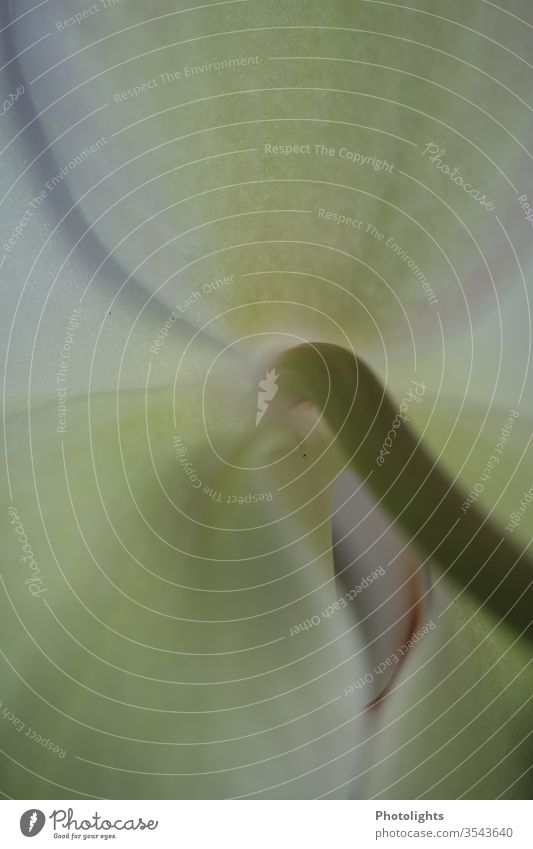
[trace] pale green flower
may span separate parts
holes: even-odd
[[[528,9],[525,0],[506,12],[489,3],[419,9],[379,2],[224,2],[191,7],[101,2],[61,20],[46,2],[29,12],[3,12],[10,92],[26,87],[2,118],[5,374],[5,462],[2,472],[2,793],[15,798],[379,797],[522,797],[528,793],[531,673],[522,602],[502,625],[512,581],[492,597],[483,580],[465,590],[493,531],[484,527],[467,561],[468,577],[441,559],[442,514],[419,535],[402,508],[421,481],[416,463],[391,496],[382,483],[407,461],[412,427],[445,470],[473,497],[448,538],[453,542],[479,507],[489,513],[506,552],[530,544],[530,406],[527,401],[531,240],[526,203],[531,120]],[[352,350],[373,368],[395,401],[374,420],[372,404],[357,407],[347,429],[340,426],[352,398],[353,364],[329,344]],[[325,406],[319,366],[285,350],[314,342],[335,376],[323,421],[309,401]],[[513,573],[522,587],[527,563]]]

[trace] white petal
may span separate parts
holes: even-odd
[[[23,723],[69,752],[63,759],[32,743],[11,724],[2,723],[3,745],[10,759],[2,788],[11,795],[146,798],[257,796],[303,797],[361,795],[370,752],[363,699],[344,697],[344,685],[357,678],[364,667],[359,631],[346,610],[322,617],[321,612],[339,596],[332,570],[327,502],[323,496],[302,507],[317,490],[312,470],[299,485],[295,479],[307,466],[294,442],[291,457],[264,471],[233,473],[210,459],[202,431],[205,423],[191,386],[186,406],[167,392],[105,394],[71,404],[65,432],[57,434],[57,412],[53,404],[7,421],[9,469],[12,498],[1,509],[3,528],[2,700]],[[246,466],[272,462],[277,452],[257,436],[261,450],[237,450],[239,434],[218,427],[215,447]],[[291,634],[291,629],[308,619],[318,624]],[[283,458],[288,445],[278,441],[277,453]],[[314,458],[312,439],[307,450]]]
[[[497,308],[490,270],[499,296],[520,285],[516,260],[503,228],[510,232],[523,264],[531,255],[529,233],[513,187],[521,187],[531,162],[525,144],[532,122],[528,103],[527,37],[519,19],[490,7],[458,7],[448,14],[371,4],[311,2],[306,4],[226,2],[180,10],[166,3],[149,12],[121,4],[65,26],[48,5],[25,17],[13,32],[19,49],[49,33],[49,37],[20,57],[20,68],[58,168],[104,137],[103,145],[70,173],[65,183],[103,244],[149,292],[156,292],[170,309],[213,279],[233,281],[186,309],[195,326],[216,317],[209,332],[228,340],[247,332],[287,333],[346,344],[345,332],[362,353],[386,346],[411,343],[411,326],[439,335],[437,312],[428,292],[438,299],[438,314],[469,330],[467,306],[473,297]],[[454,167],[476,194],[472,195],[448,176]],[[429,144],[443,151],[440,160],[430,161]],[[527,14],[525,0],[513,8]]]

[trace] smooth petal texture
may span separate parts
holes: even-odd
[[[23,100],[3,117],[0,127],[1,161],[2,219],[6,241],[25,210],[30,209],[32,216],[15,251],[4,253],[0,268],[2,287],[2,309],[0,313],[0,349],[3,363],[2,394],[5,412],[58,397],[59,390],[71,398],[93,391],[112,390],[119,385],[125,389],[140,388],[146,384],[150,366],[146,355],[169,313],[154,301],[147,301],[133,280],[125,289],[123,275],[117,265],[110,263],[92,280],[93,263],[103,262],[104,254],[96,239],[84,237],[82,249],[73,258],[71,249],[87,228],[77,215],[70,213],[71,229],[60,227],[62,217],[75,206],[72,198],[59,188],[52,204],[45,204],[32,211],[28,201],[39,196],[51,167],[49,154],[42,170],[27,165],[34,147],[25,135],[20,137],[21,123],[34,117]],[[169,385],[175,374],[175,360],[166,358],[151,379]],[[183,324],[179,333],[174,332],[174,353],[177,357],[192,336]],[[202,361],[201,344],[198,340],[195,345],[197,362]],[[214,347],[205,342],[203,350],[212,359]],[[8,59],[4,44],[3,59]],[[38,136],[34,123],[32,133]]]
[[[106,390],[140,388],[147,384],[170,385],[176,373],[176,361],[194,334],[185,321],[172,328],[172,357],[161,357],[156,368],[150,370],[150,349],[168,318],[168,311],[155,299],[147,299],[145,290],[109,256],[81,214],[80,206],[63,179],[50,183],[59,172],[52,147],[45,140],[41,123],[34,110],[28,86],[0,122],[0,207],[2,211],[2,255],[0,259],[0,279],[2,283],[2,309],[0,313],[0,350],[3,364],[2,391],[5,413],[54,398],[63,392],[68,400],[87,393]],[[12,41],[14,32],[26,19],[22,10],[21,22],[10,25],[7,7],[2,7],[0,57],[6,86],[14,93],[23,84]],[[219,349],[209,339],[195,339],[195,366],[189,358],[189,367],[205,369]]]
[[[72,404],[67,431],[58,435],[55,405],[7,420],[7,433],[12,501],[2,505],[2,537],[4,541],[2,636],[2,707],[17,720],[2,723],[3,791],[11,796],[157,798],[253,796],[312,797],[327,792],[343,796],[363,792],[355,777],[369,766],[368,722],[363,713],[363,699],[341,699],[345,684],[362,674],[364,650],[353,615],[341,610],[315,627],[290,636],[292,627],[319,614],[338,597],[331,562],[327,498],[313,496],[319,489],[307,478],[305,487],[290,481],[304,464],[296,444],[284,445],[268,436],[252,451],[238,450],[235,431],[217,440],[217,448],[245,464],[269,461],[290,448],[293,457],[270,470],[221,474],[206,456],[201,414],[191,386],[186,409],[167,392],[104,394]],[[68,753],[62,756],[44,750],[26,731],[30,728]],[[186,469],[177,436],[196,472]],[[313,439],[306,449],[314,457]]]
[[[480,301],[497,310],[497,298],[522,285],[515,252],[529,265],[528,230],[512,187],[521,186],[532,160],[526,144],[532,122],[528,94],[527,32],[518,19],[528,3],[514,4],[516,15],[455,1],[441,14],[382,3],[238,2],[176,6],[162,3],[148,15],[144,4],[118,4],[65,29],[52,8],[44,6],[14,27],[13,41],[18,50],[50,33],[38,46],[20,56],[19,66],[57,166],[63,166],[103,137],[97,152],[69,173],[65,182],[90,226],[112,256],[169,309],[184,303],[206,280],[231,280],[184,311],[196,327],[216,317],[208,332],[225,340],[251,333],[288,334],[345,345],[346,334],[383,369],[383,350],[398,344],[410,349],[412,328],[440,337],[439,315],[446,337],[470,330],[470,312],[479,310]],[[473,196],[450,178],[459,172]],[[433,149],[443,150],[439,162],[429,160]],[[353,220],[339,224],[339,214]]]
[[[411,650],[401,668],[396,686],[380,707],[381,732],[377,741],[376,759],[371,781],[370,797],[389,799],[469,799],[528,799],[531,794],[531,693],[533,678],[529,648],[455,587],[439,586],[435,588],[432,618],[438,627],[419,640],[415,650]]]
[[[449,583],[435,572],[432,615],[439,627],[422,640],[407,657],[392,696],[381,705],[382,724],[371,795],[383,798],[522,798],[531,796],[531,699],[533,676],[530,646],[515,632],[511,632],[484,608],[473,603],[467,592],[456,583]],[[531,446],[532,420],[513,417],[507,408],[492,409],[489,414],[480,406],[470,405],[457,422],[461,402],[449,398],[445,413],[442,404],[440,418],[428,414],[431,405],[413,410],[413,419],[428,445],[451,472],[460,469],[460,481],[467,495],[477,486],[482,492],[473,496],[503,529],[531,485],[532,450]],[[515,542],[524,547],[531,547],[533,515],[525,514],[512,535]],[[491,457],[501,460],[487,471]]]
[[[365,629],[366,592],[357,607],[321,618],[319,626],[287,638],[296,624],[327,608],[340,594],[334,582],[326,494],[344,461],[329,452],[307,471],[321,451],[320,439],[301,450],[283,422],[267,437],[254,431],[256,376],[247,349],[329,340],[365,352],[389,386],[399,390],[416,371],[421,338],[457,358],[441,375],[441,360],[432,368],[434,392],[452,385],[459,394],[471,390],[472,373],[487,375],[478,396],[489,396],[495,374],[500,375],[501,337],[480,345],[469,322],[486,308],[499,315],[499,299],[510,295],[517,306],[506,332],[512,332],[524,364],[530,235],[510,185],[524,186],[531,108],[528,105],[526,31],[510,14],[451,3],[440,16],[383,3],[221,3],[187,11],[160,5],[148,15],[145,4],[118,5],[70,27],[67,34],[56,23],[64,12],[45,6],[15,23],[9,33],[12,53],[21,52],[9,73],[27,84],[27,98],[1,125],[11,145],[3,156],[7,219],[15,222],[46,183],[67,168],[8,256],[1,274],[11,284],[4,320],[9,342],[6,373],[6,409],[56,396],[49,405],[7,421],[7,453],[12,497],[2,509],[7,541],[2,645],[7,708],[17,720],[1,725],[9,794],[134,796],[525,795],[528,757],[525,706],[531,686],[528,657],[482,612],[440,579],[428,616],[454,602],[416,649],[408,653],[388,698],[363,716],[366,693],[356,689],[347,697],[343,691],[398,648],[390,616],[371,633]],[[439,458],[469,488],[477,482],[500,430],[485,419],[486,407],[471,411],[441,394],[435,405],[426,403],[417,422]],[[490,509],[495,504],[503,523],[530,486],[521,453],[506,450],[479,503]],[[448,150],[444,158],[496,201],[498,218],[462,192],[422,154],[429,141]],[[47,592],[33,599],[16,527],[30,540]],[[256,54],[260,61],[186,76],[184,67]],[[417,264],[439,301],[438,310],[409,264],[387,244],[389,236]],[[29,728],[69,750],[63,759],[24,735]],[[393,169],[352,164],[339,150],[388,161]],[[289,486],[272,501],[246,502],[249,495]],[[531,523],[526,513],[514,533],[529,544]],[[300,153],[266,152],[265,145],[301,145]],[[230,469],[228,461],[270,467],[252,472]],[[61,424],[58,390],[66,390],[68,409]],[[218,359],[219,339],[230,344],[230,357]],[[494,379],[496,397],[515,396]],[[78,329],[71,326],[72,309],[81,309]],[[519,423],[521,446],[528,440],[527,424]],[[339,224],[334,214],[353,217],[356,224]],[[392,629],[392,643],[371,641]],[[68,357],[62,356],[67,335],[74,334]],[[136,96],[131,87],[157,80]],[[238,500],[227,504],[215,494],[233,495]],[[10,3],[12,17],[28,8]],[[206,379],[205,407],[197,391]],[[517,14],[527,14],[524,3],[513,4]],[[94,155],[87,146],[105,138]]]

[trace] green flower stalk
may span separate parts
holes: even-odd
[[[441,470],[406,424],[407,416],[397,412],[376,378],[364,363],[350,352],[336,346],[310,344],[289,350],[281,359],[278,365],[284,375],[283,383],[287,392],[316,404],[342,447],[350,463],[390,514],[395,516],[414,544],[419,546],[453,578],[470,592],[482,606],[486,604],[499,619],[509,619],[521,636],[532,638],[531,594],[533,587],[533,563],[529,555],[492,525],[488,517],[465,501],[465,496]],[[416,384],[416,397],[424,393],[424,384]]]

